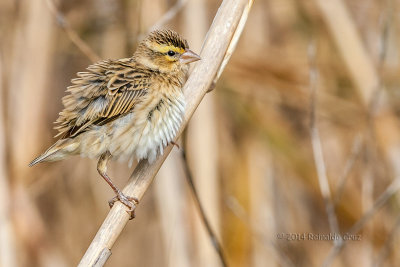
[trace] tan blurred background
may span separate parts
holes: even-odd
[[[189,126],[187,150],[190,165],[207,214],[222,243],[229,266],[394,266],[400,266],[400,204],[398,194],[400,174],[400,94],[399,63],[400,2],[395,0],[258,0],[254,4],[238,46],[214,91],[206,96]],[[29,169],[27,165],[32,159],[54,142],[53,122],[62,108],[61,99],[72,78],[95,60],[95,54],[104,59],[130,57],[138,42],[162,17],[172,7],[182,7],[163,27],[175,29],[188,39],[191,49],[198,52],[220,2],[209,0],[155,0],[151,1],[129,0],[60,0],[55,2],[59,15],[51,11],[51,0],[0,0],[0,266],[73,266],[78,263],[108,211],[107,201],[114,194],[97,173],[95,161],[76,157],[58,163],[46,163]],[[183,174],[179,150],[175,148],[137,209],[137,217],[129,223],[117,242],[106,266],[220,266],[220,262],[208,239]],[[124,163],[111,163],[109,173],[122,188],[132,170]],[[348,237],[347,232],[355,235],[336,252],[333,240],[309,240],[311,235]],[[76,46],[77,36],[93,51],[93,55]]]

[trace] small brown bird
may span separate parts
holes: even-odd
[[[99,173],[111,187],[117,195],[109,202],[111,207],[115,201],[119,200],[133,211],[137,200],[123,194],[121,190],[115,186],[107,173],[107,162],[111,159],[124,160],[147,159],[151,164],[168,144],[173,142],[183,118],[185,107],[185,100],[182,92],[182,88],[187,76],[188,64],[201,59],[198,55],[190,50],[187,41],[171,30],[156,30],[140,43],[133,57],[116,60],[104,60],[89,66],[86,72],[79,72],[67,90],[68,94],[62,100],[65,109],[60,112],[56,128],[60,139],[41,155],[32,161],[29,167],[41,162],[61,160],[72,155],[79,155],[91,158],[99,158],[97,168]]]

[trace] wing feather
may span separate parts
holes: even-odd
[[[103,125],[119,117],[131,112],[137,102],[146,94],[150,84],[150,77],[151,73],[143,69],[137,67],[131,59],[116,60],[118,61],[105,60],[92,65],[87,68],[87,72],[80,72],[76,75],[79,77],[72,80],[72,85],[67,88],[68,94],[61,100],[65,108],[60,113],[56,123],[58,124],[55,128],[60,132],[55,136],[60,136],[64,138],[74,137],[96,125]]]

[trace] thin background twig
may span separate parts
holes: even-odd
[[[101,57],[95,53],[87,43],[81,39],[77,33],[70,26],[64,15],[58,10],[53,0],[46,0],[47,5],[52,13],[56,18],[58,24],[67,34],[70,39],[84,55],[86,55],[92,62],[96,62],[101,60]]]
[[[374,73],[379,73],[376,76],[377,84],[371,84],[376,86],[371,88],[370,97],[364,96],[364,100],[367,100],[367,128],[364,135],[370,134],[374,138],[374,131],[373,122],[374,116],[377,111],[381,93],[383,86],[381,76],[386,57],[389,29],[392,18],[391,11],[391,0],[386,1],[386,7],[380,16],[381,34],[379,39],[378,48],[379,56],[378,61],[377,72],[374,69]],[[400,177],[396,176],[392,183],[385,190],[375,201],[370,209],[366,211],[362,217],[347,231],[348,235],[357,234],[364,226],[376,213],[389,199],[397,193],[400,188]],[[345,239],[342,243],[335,244],[324,261],[322,266],[326,267],[331,266],[334,260],[346,243]],[[353,160],[353,157],[350,157],[346,165],[352,164],[348,162]],[[344,186],[345,179],[338,185]],[[354,157],[358,153],[353,153]]]
[[[203,207],[199,198],[199,194],[197,192],[191,172],[188,163],[185,148],[182,148],[181,154],[185,176],[191,190],[194,200],[196,206],[199,212],[202,221],[205,227],[211,242],[220,259],[222,266],[226,267],[228,266],[226,258],[224,254],[222,246],[210,224],[209,220],[208,220]]]
[[[363,142],[363,139],[361,135],[357,135],[354,139],[351,152],[347,160],[346,161],[343,171],[339,179],[339,180],[333,201],[334,206],[336,206],[340,200],[344,190],[347,180],[348,177],[356,162],[360,155]]]
[[[351,235],[358,233],[364,226],[376,213],[391,197],[397,193],[400,188],[400,177],[396,177],[394,180],[376,200],[370,209],[364,213],[364,215],[346,232]],[[386,12],[390,12],[390,1],[388,1],[386,8],[380,17],[380,23],[382,26],[382,33],[378,45],[379,53],[378,70],[381,75],[387,51],[387,42],[390,23],[391,15],[387,16]],[[378,76],[376,88],[372,91],[368,103],[367,115],[368,127],[367,131],[373,135],[373,119],[378,107],[380,92],[381,94],[383,85],[379,74]],[[323,266],[331,266],[333,261],[342,249],[346,242],[345,240],[344,242],[337,244],[333,247],[324,261]]]
[[[400,187],[400,177],[396,177],[395,179],[386,189],[376,200],[373,205],[372,208],[365,213],[346,233],[349,235],[354,235],[358,233],[364,226],[376,213],[385,203],[399,191]],[[337,255],[341,250],[347,242],[344,239],[343,242],[336,244],[331,250],[325,260],[322,266],[326,267],[331,265],[333,261]]]
[[[184,7],[188,0],[177,0],[176,2],[163,16],[149,29],[147,33],[149,33],[154,30],[158,29],[162,27],[174,18],[179,12]]]
[[[310,107],[310,127],[311,141],[313,150],[313,154],[315,163],[317,170],[317,175],[321,193],[324,200],[330,228],[332,233],[336,233],[339,234],[339,230],[335,208],[333,203],[329,184],[324,160],[323,155],[321,142],[316,120],[316,101],[318,73],[315,62],[316,52],[315,44],[311,41],[308,49],[308,53],[310,64],[310,88],[311,92]],[[340,238],[334,240],[334,243],[339,242],[339,243],[343,240]]]

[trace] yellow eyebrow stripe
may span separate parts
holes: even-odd
[[[159,46],[158,45],[157,50],[162,53],[166,53],[171,50],[178,53],[183,54],[185,52],[184,49],[173,46]]]

